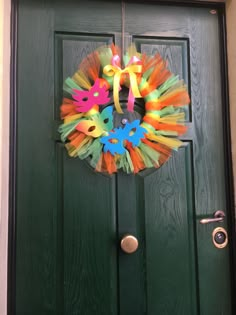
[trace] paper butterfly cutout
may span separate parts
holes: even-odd
[[[113,155],[117,154],[116,153],[121,155],[121,154],[125,153],[125,149],[123,145],[124,137],[124,129],[120,128],[117,128],[113,130],[115,131],[111,131],[109,135],[101,138],[100,141],[104,146],[103,150],[104,152],[108,152],[108,151]]]
[[[104,153],[109,151],[112,155],[119,154],[121,155],[125,153],[126,150],[124,146],[124,141],[128,141],[131,142],[134,147],[139,145],[141,139],[144,138],[144,134],[148,132],[147,131],[146,129],[140,126],[140,120],[136,120],[134,121],[126,124],[124,128],[116,128],[110,132],[108,136],[105,136],[100,139],[100,142],[105,145],[103,149]]]
[[[135,120],[131,123],[126,124],[124,129],[126,133],[126,137],[125,140],[127,140],[132,143],[132,144],[134,147],[139,145],[140,141],[140,139],[144,138],[144,133],[147,133],[147,130],[144,128],[140,126],[140,120]]]
[[[88,91],[73,89],[73,93],[74,91],[76,93],[72,96],[75,101],[73,102],[76,107],[76,111],[81,112],[86,112],[90,110],[94,105],[103,105],[109,102],[110,98],[108,97],[109,91],[107,91],[105,86],[100,87],[100,82],[98,79],[94,82],[96,83],[91,87],[89,91]]]
[[[106,134],[111,130],[113,129],[113,117],[112,112],[113,114],[113,108],[112,106],[108,106],[100,113],[92,117],[92,120],[82,120],[76,127],[77,130],[80,131],[89,136],[96,138],[100,136],[105,133]]]

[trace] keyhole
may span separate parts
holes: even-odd
[[[219,244],[223,244],[225,242],[226,238],[226,236],[224,232],[218,232],[216,233],[214,238],[216,243]]]

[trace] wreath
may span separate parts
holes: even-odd
[[[124,55],[122,61],[119,47],[113,45],[100,47],[83,59],[78,69],[72,77],[65,80],[63,88],[65,94],[61,108],[61,117],[64,121],[59,130],[63,142],[64,142],[70,156],[88,160],[91,166],[97,171],[111,174],[120,169],[127,173],[137,173],[146,168],[159,167],[168,160],[171,155],[172,150],[176,150],[183,144],[177,137],[187,132],[184,124],[185,114],[182,108],[191,102],[184,81],[169,71],[166,61],[158,54],[151,56],[137,52],[135,46],[131,46]],[[130,120],[126,118],[122,118],[122,126],[115,126],[113,117],[115,112],[124,116],[119,97],[122,89],[127,89],[126,111],[133,113],[137,99],[141,99],[145,113],[141,119]]]

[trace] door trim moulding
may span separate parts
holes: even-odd
[[[164,5],[213,7],[219,11],[220,42],[222,42],[221,49],[221,68],[222,102],[224,109],[223,123],[225,150],[224,149],[225,161],[225,175],[228,179],[226,182],[226,191],[228,215],[230,220],[229,227],[229,238],[231,245],[231,259],[232,285],[232,292],[233,314],[236,313],[236,301],[233,296],[236,291],[236,244],[235,221],[234,198],[233,173],[231,147],[230,111],[229,104],[228,70],[227,57],[226,22],[225,19],[225,0],[195,0],[191,1],[187,0],[150,0],[146,2]],[[11,0],[11,57],[10,80],[10,157],[9,180],[9,212],[8,235],[8,277],[7,300],[7,315],[15,315],[16,311],[15,299],[16,297],[16,225],[16,189],[17,181],[16,177],[17,139],[17,54],[18,32],[17,26],[18,24],[18,0]],[[144,2],[146,0],[127,0],[126,2]]]
[[[231,292],[232,308],[232,314],[236,314],[236,302],[235,298],[236,286],[236,246],[235,215],[234,184],[233,169],[232,150],[231,129],[230,112],[229,85],[227,50],[227,41],[226,18],[226,10],[224,4],[221,9],[222,11],[219,22],[220,34],[220,42],[222,43],[220,52],[221,54],[221,74],[222,96],[222,105],[224,114],[222,118],[223,120],[223,140],[225,144],[224,154],[225,160],[225,176],[227,180],[225,182],[226,198],[227,214],[229,218],[228,222],[229,234],[229,239],[231,246],[230,252],[231,256],[231,261],[232,283],[231,281],[232,288]]]
[[[18,21],[18,0],[11,0],[11,32],[10,36],[11,44],[11,52],[10,75],[10,156],[9,165],[10,163],[9,172],[9,209],[8,240],[8,275],[7,298],[7,315],[15,315],[15,301],[16,293],[15,295],[16,281],[16,169],[17,147],[17,77],[17,55],[18,31],[17,27]]]

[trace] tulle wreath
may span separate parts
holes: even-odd
[[[158,54],[151,56],[137,52],[135,46],[130,47],[121,60],[119,47],[113,45],[100,47],[85,58],[81,63],[78,69],[72,77],[65,80],[63,88],[65,95],[61,108],[61,117],[64,121],[59,130],[61,137],[71,157],[77,157],[87,160],[96,171],[112,174],[121,169],[127,173],[137,173],[146,168],[159,167],[168,160],[171,155],[172,150],[177,150],[183,144],[177,137],[187,132],[184,124],[185,114],[183,109],[190,101],[186,86],[183,81],[169,71],[166,61]],[[122,115],[123,111],[119,98],[121,89],[127,89],[128,93],[126,105],[129,112],[133,112],[136,99],[143,99],[144,115],[140,120],[136,119],[132,121],[123,118],[123,126],[114,126],[113,119],[114,111]]]

